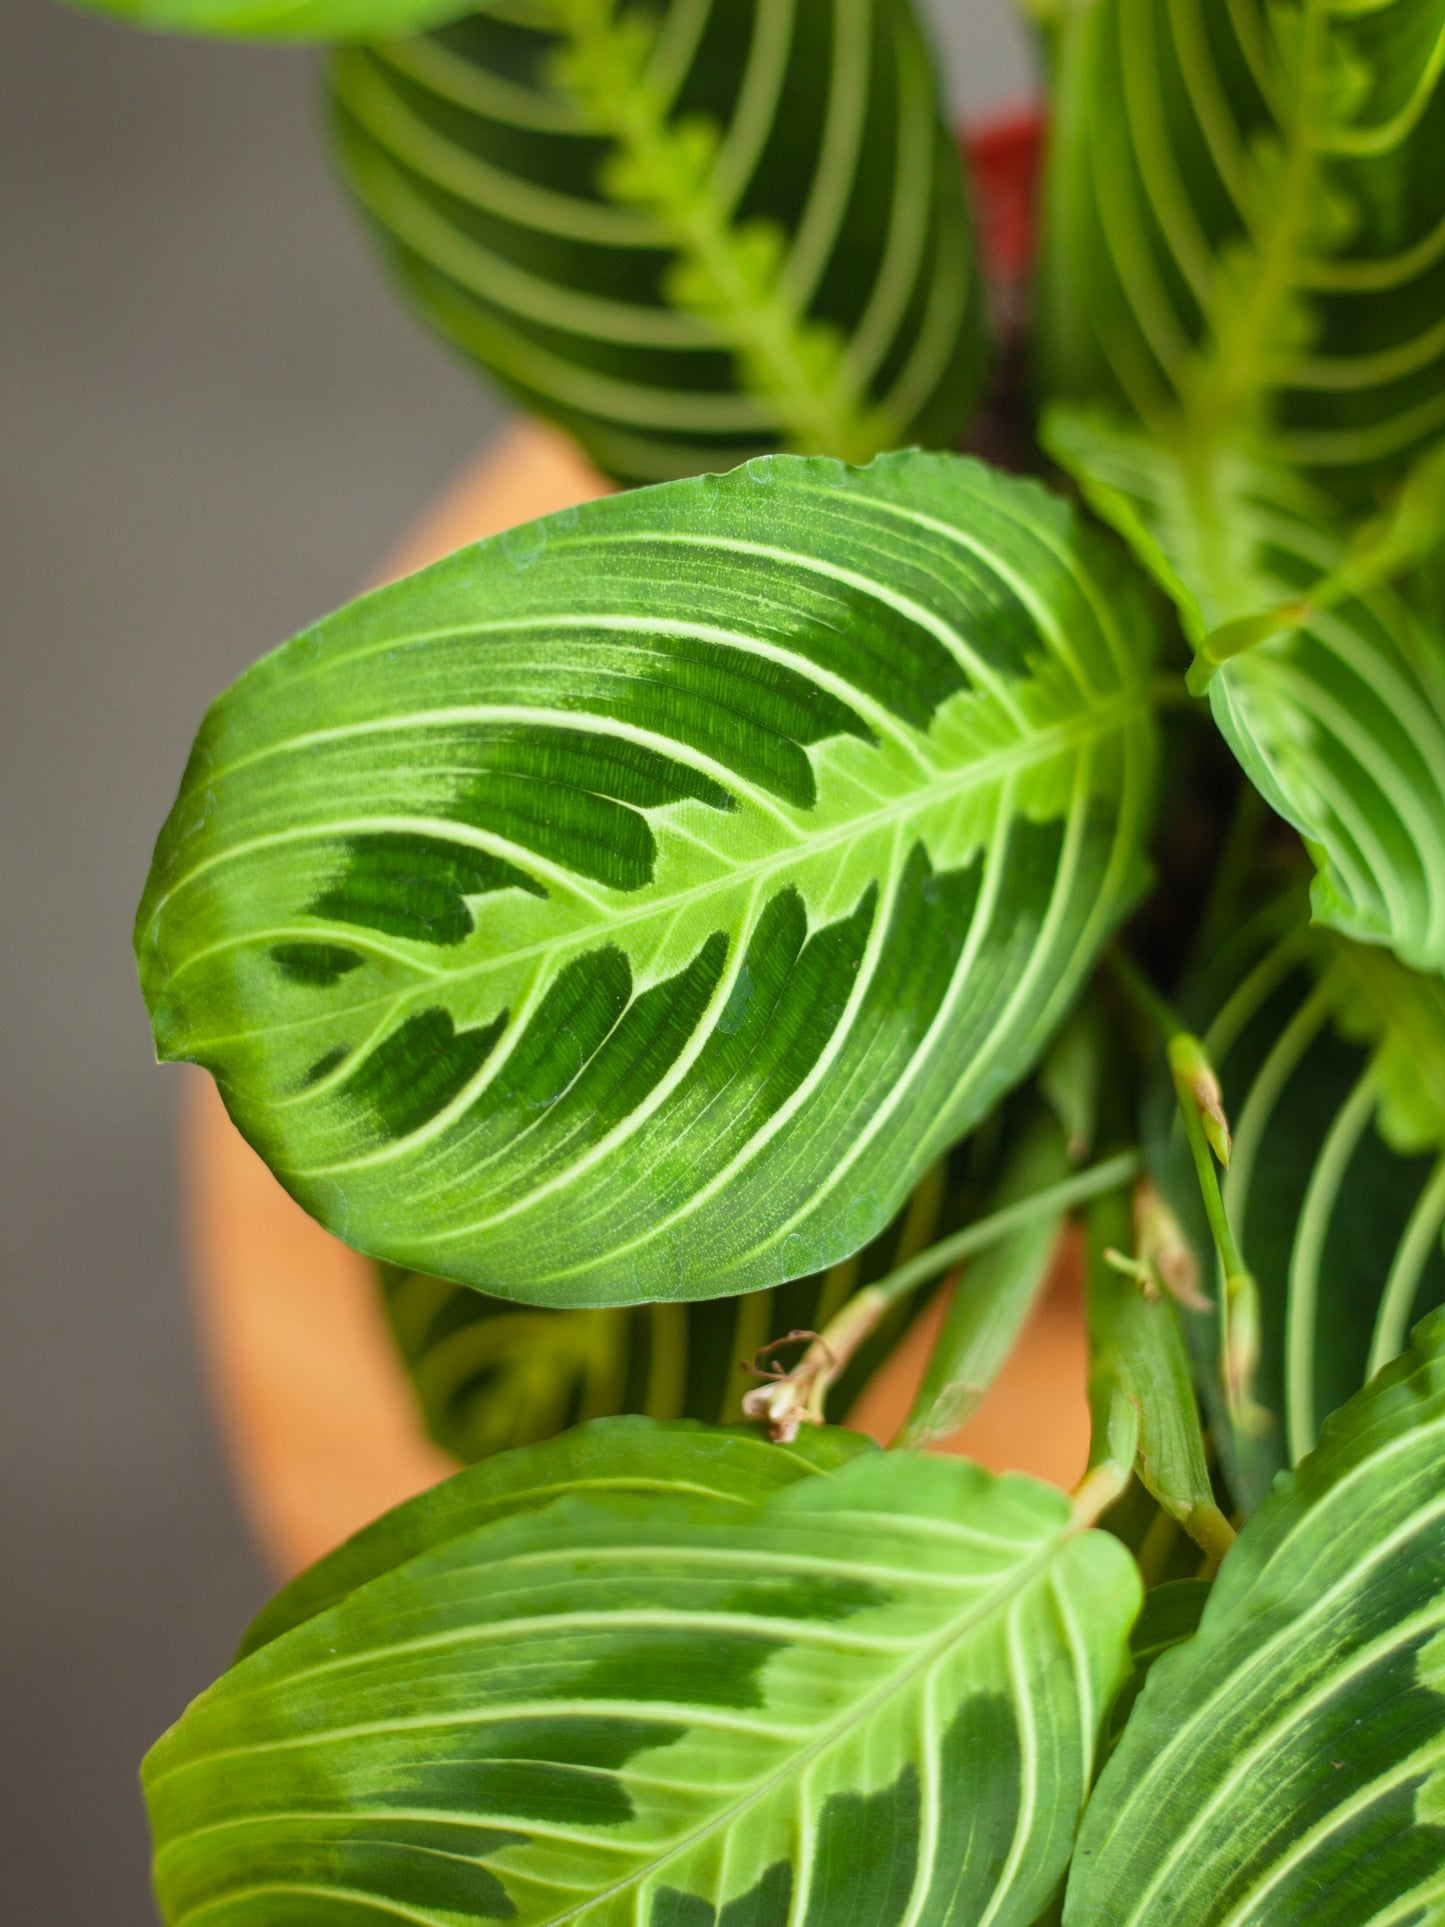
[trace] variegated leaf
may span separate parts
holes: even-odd
[[[238,1660],[343,1601],[356,1590],[437,1546],[485,1525],[544,1507],[562,1498],[685,1491],[743,1507],[757,1506],[795,1480],[836,1470],[857,1455],[878,1449],[869,1437],[837,1427],[807,1428],[787,1447],[766,1442],[758,1427],[725,1431],[689,1420],[657,1421],[638,1415],[585,1422],[557,1437],[496,1456],[432,1488],[374,1521],[287,1584],[256,1616],[239,1646]]]
[[[1184,998],[1185,1014],[1203,1035],[1220,1075],[1235,1142],[1223,1196],[1262,1298],[1262,1354],[1255,1396],[1273,1418],[1267,1431],[1235,1433],[1217,1386],[1218,1333],[1214,1316],[1183,1314],[1219,1439],[1242,1503],[1252,1506],[1267,1493],[1276,1472],[1314,1447],[1322,1421],[1403,1348],[1411,1324],[1445,1297],[1445,982],[1407,971],[1378,949],[1357,946],[1308,925],[1303,904],[1295,898],[1264,913],[1211,958]],[[1194,1236],[1207,1282],[1215,1265],[1182,1132],[1165,1125],[1158,1139],[1161,1174]]]
[[[1445,1493],[1439,1473],[1445,1441],[1445,1318],[1437,1313],[1416,1333],[1414,1347],[1330,1420],[1317,1447],[1252,1516],[1226,1559],[1194,1638],[1156,1662],[1085,1815],[1064,1909],[1065,1927],[1432,1927],[1445,1915]]]
[[[1098,419],[1060,411],[1049,417],[1048,446],[1079,480],[1091,502],[1126,538],[1178,603],[1189,639],[1209,662],[1208,698],[1216,722],[1259,792],[1305,838],[1319,869],[1312,900],[1316,916],[1358,941],[1389,944],[1405,962],[1429,971],[1445,971],[1445,635],[1386,583],[1363,580],[1350,592],[1320,585],[1341,583],[1351,555],[1351,540],[1326,502],[1278,466],[1235,455],[1220,459],[1208,517],[1202,518],[1186,472],[1172,451]]]
[[[1316,473],[1349,501],[1394,478],[1445,425],[1445,0],[1379,0],[1363,6],[1328,0],[1099,0],[1067,12],[1049,186],[1040,322],[1046,386],[1052,396],[1110,406],[1180,452],[1191,481],[1208,497],[1217,453],[1262,439],[1291,467]]]
[[[160,1053],[211,1067],[237,1123],[308,1210],[364,1251],[529,1302],[616,1304],[763,1289],[839,1262],[879,1233],[927,1166],[1028,1069],[1138,884],[1151,781],[1150,613],[1131,571],[1056,498],[957,458],[907,453],[860,470],[790,458],[604,501],[482,544],[357,603],[259,664],[211,709],[160,842],[137,924],[137,948]]]
[[[1390,0],[1361,8],[1311,0],[1248,0],[1212,9],[1195,0],[1103,0],[1068,15],[1051,171],[1042,310],[1044,384],[1057,405],[1045,423],[1045,441],[1173,594],[1206,673],[1214,716],[1257,787],[1309,842],[1320,868],[1316,913],[1358,940],[1387,943],[1416,968],[1445,970],[1445,634],[1382,584],[1445,532],[1445,169],[1438,162],[1445,131],[1445,0]],[[1397,485],[1403,496],[1393,531],[1354,519]]]
[[[849,1927],[1029,1927],[1060,1880],[1089,1783],[1100,1719],[1121,1676],[1140,1587],[1129,1555],[1107,1534],[1074,1532],[1064,1496],[1022,1476],[995,1479],[963,1461],[870,1453],[831,1475],[799,1478],[760,1505],[699,1495],[681,1466],[672,1497],[570,1499],[490,1524],[412,1535],[412,1555],[253,1652],[195,1704],[149,1756],[144,1776],[157,1845],[156,1886],[166,1920],[230,1927],[359,1927],[382,1916],[437,1927],[510,1919],[520,1927],[689,1927],[847,1922]]]
[[[603,0],[507,0],[426,37],[344,51],[331,72],[341,159],[348,182],[390,262],[424,319],[531,408],[570,429],[604,471],[628,481],[655,481],[725,466],[778,446],[859,460],[909,441],[948,446],[964,424],[983,377],[982,299],[956,150],[939,112],[935,74],[909,0],[670,0],[655,9]]]
[[[1131,1666],[1130,1676],[1111,1706],[1107,1730],[1109,1750],[1118,1743],[1154,1663],[1195,1635],[1213,1582],[1192,1578],[1169,1580],[1146,1591],[1141,1612],[1131,1632],[1129,1646]]]

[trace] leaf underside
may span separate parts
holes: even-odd
[[[1248,1508],[1266,1496],[1276,1472],[1314,1447],[1322,1421],[1403,1348],[1412,1325],[1445,1299],[1445,984],[1402,968],[1387,956],[1308,926],[1305,906],[1297,897],[1259,916],[1207,964],[1184,998],[1185,1018],[1200,1030],[1219,1072],[1234,1133],[1234,1158],[1224,1182],[1224,1201],[1261,1294],[1262,1353],[1256,1396],[1272,1417],[1267,1431],[1236,1433],[1217,1390],[1218,1329],[1213,1315],[1184,1312],[1186,1328],[1238,1500]],[[1206,1282],[1215,1263],[1188,1152],[1168,1098],[1161,1096],[1155,1138],[1155,1166],[1193,1235]]]
[[[531,1303],[601,1304],[718,1296],[773,1285],[838,1263],[881,1231],[926,1167],[1027,1071],[1138,884],[1151,781],[1150,612],[1112,552],[1045,492],[956,458],[912,453],[859,470],[790,458],[601,502],[479,545],[352,606],[258,664],[209,712],[160,843],[137,923],[137,950],[160,1053],[207,1064],[242,1130],[311,1213],[363,1251]]]
[[[769,1500],[700,1495],[680,1460],[674,1497],[565,1499],[541,1510],[432,1536],[406,1560],[254,1652],[199,1701],[149,1755],[144,1777],[157,1842],[156,1887],[168,1923],[352,1927],[389,1913],[427,1927],[493,1921],[783,1926],[799,1914],[815,1924],[1030,1927],[1060,1879],[1090,1776],[1097,1725],[1120,1674],[1139,1587],[1126,1552],[1105,1534],[1071,1535],[1063,1496],[1019,1476],[998,1480],[963,1462],[866,1453],[830,1476],[799,1477]],[[715,1455],[707,1490],[728,1483]]]
[[[1445,1504],[1439,1474],[1445,1430],[1445,1321],[1438,1313],[1416,1332],[1414,1348],[1328,1422],[1320,1445],[1252,1516],[1226,1560],[1193,1640],[1158,1659],[1085,1814],[1064,1912],[1068,1927],[1423,1927],[1445,1914]]]
[[[653,13],[586,0],[492,7],[424,38],[345,50],[331,69],[339,156],[348,184],[418,312],[451,344],[499,378],[526,407],[567,427],[605,472],[632,483],[663,480],[727,466],[779,446],[857,460],[912,441],[948,446],[964,424],[983,378],[982,298],[956,149],[941,117],[931,59],[908,0],[673,0]]]

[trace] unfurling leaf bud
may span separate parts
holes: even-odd
[[[1208,1143],[1221,1165],[1227,1169],[1232,1155],[1232,1140],[1218,1078],[1201,1041],[1190,1033],[1180,1032],[1169,1042],[1168,1055],[1176,1089],[1182,1101],[1191,1102],[1199,1112]]]

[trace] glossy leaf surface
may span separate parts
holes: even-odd
[[[1219,1074],[1234,1133],[1234,1156],[1223,1186],[1226,1207],[1261,1294],[1263,1347],[1256,1395],[1274,1421],[1260,1436],[1234,1435],[1217,1392],[1218,1333],[1214,1316],[1183,1313],[1219,1439],[1243,1504],[1259,1502],[1277,1471],[1313,1447],[1322,1421],[1403,1347],[1412,1323],[1445,1298],[1445,983],[1407,971],[1379,950],[1362,948],[1310,927],[1297,899],[1260,917],[1209,961],[1183,999],[1186,1018],[1203,1034]],[[1160,1103],[1159,1159],[1172,1199],[1191,1229],[1206,1282],[1215,1271],[1188,1152],[1167,1105]]]
[[[161,1055],[206,1063],[241,1129],[313,1215],[364,1251],[529,1302],[600,1304],[715,1296],[769,1286],[837,1263],[876,1235],[933,1159],[1027,1071],[1137,885],[1151,774],[1148,608],[1124,563],[1053,497],[957,458],[912,453],[857,470],[788,458],[605,501],[471,548],[344,611],[257,665],[209,713],[160,843],[137,925],[137,949]]]
[[[1445,1499],[1439,1474],[1445,1431],[1445,1322],[1438,1314],[1416,1334],[1415,1347],[1328,1423],[1319,1446],[1252,1516],[1223,1566],[1193,1640],[1157,1660],[1085,1815],[1063,1915],[1069,1927],[1393,1927],[1424,1927],[1445,1909],[1445,1838],[1440,1797],[1445,1760]]]
[[[1091,1772],[1097,1726],[1120,1674],[1140,1590],[1128,1554],[1104,1533],[1073,1534],[1064,1496],[1021,1476],[998,1480],[961,1461],[866,1453],[831,1476],[799,1479],[759,1506],[700,1495],[570,1500],[441,1538],[251,1655],[202,1698],[150,1754],[144,1776],[157,1841],[156,1885],[167,1921],[347,1927],[382,1914],[439,1927],[500,1919],[634,1923],[816,1921],[894,1927],[913,1917],[948,1927],[1029,1927],[1061,1877]]]
[[[418,311],[451,344],[499,378],[524,405],[570,429],[604,471],[628,481],[657,481],[727,466],[778,446],[858,460],[909,442],[948,446],[964,424],[983,377],[982,296],[955,144],[941,118],[932,61],[908,0],[674,0],[653,9],[596,0],[531,0],[487,10],[420,39],[346,50],[332,72],[340,157],[349,185]]]

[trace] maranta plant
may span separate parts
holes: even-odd
[[[991,374],[969,205],[923,24],[892,0],[89,0],[140,25],[323,43],[340,172],[424,321],[630,490],[473,546],[326,619],[260,661],[211,707],[159,841],[135,936],[159,1054],[206,1065],[241,1130],[310,1213],[381,1264],[388,1315],[427,1427],[464,1467],[294,1580],[145,1763],[162,1913],[197,1927],[470,1927],[497,1920],[669,1927],[1388,1927],[1445,1922],[1445,0],[1060,0],[1032,6],[1052,95],[1030,339],[1040,443],[1027,480],[958,454]],[[1011,1354],[1072,1215],[1083,1213],[1093,1450],[1075,1492],[920,1451],[956,1430]],[[946,1278],[950,1295],[896,1450],[837,1423],[905,1329],[916,1292]]]

